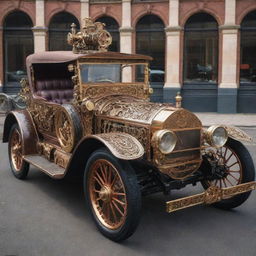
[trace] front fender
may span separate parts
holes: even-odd
[[[82,173],[91,154],[98,149],[105,146],[114,156],[120,159],[129,160],[134,160],[142,157],[144,153],[144,149],[140,142],[137,139],[130,135],[125,133],[107,133],[101,134],[91,135],[84,137],[79,143],[75,149],[70,160],[66,170],[66,174],[68,173],[73,174],[78,173]]]
[[[13,111],[9,112],[5,119],[4,125],[3,136],[3,143],[8,142],[11,128],[15,123],[17,123],[20,129],[23,143],[23,155],[36,154],[37,152],[37,148],[38,136],[32,119],[30,115],[27,110],[21,110],[19,111]]]
[[[222,126],[227,130],[228,134],[229,137],[236,140],[241,141],[243,141],[252,142],[252,138],[246,133],[242,130],[236,127],[232,126],[224,126],[226,125]]]
[[[98,140],[104,144],[111,152],[114,156],[120,159],[129,160],[134,160],[139,158],[143,156],[144,152],[144,149],[140,142],[134,137],[128,134],[124,133],[107,133],[103,134],[100,134],[88,136],[88,139],[91,138]]]

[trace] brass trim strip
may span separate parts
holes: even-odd
[[[227,199],[233,196],[254,190],[256,189],[256,181],[246,183],[242,184],[231,187],[225,188],[221,188],[214,186],[209,187],[205,192],[198,194],[178,199],[166,202],[166,211],[169,213],[190,207],[201,204],[210,204],[215,203],[224,199]]]

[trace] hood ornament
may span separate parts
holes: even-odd
[[[105,25],[104,23],[98,22],[93,22],[91,18],[85,18],[84,21],[84,25],[81,30],[82,31],[77,32],[75,23],[72,23],[71,28],[71,32],[68,33],[67,40],[68,44],[72,45],[73,47],[73,53],[80,54],[78,53],[83,54],[95,52],[106,52],[109,46],[112,42],[112,38],[109,32],[104,29]]]

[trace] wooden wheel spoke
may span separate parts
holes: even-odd
[[[229,155],[228,159],[225,160],[226,164],[234,154],[231,152],[230,157]]]
[[[225,179],[224,178],[222,179],[225,186],[226,188],[227,186]]]
[[[100,165],[99,167],[102,175],[102,177],[106,183],[107,180],[107,177],[105,171],[104,166]]]
[[[95,176],[93,178],[95,179],[100,186],[104,186],[104,184],[99,180],[101,179],[97,179],[99,178]]]
[[[113,192],[113,195],[123,196],[127,195],[125,193],[117,192]]]

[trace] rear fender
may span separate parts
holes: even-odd
[[[23,142],[23,146],[22,151],[23,151],[23,155],[35,154],[37,153],[37,149],[38,137],[32,118],[27,110],[22,110],[18,111],[13,111],[9,112],[5,119],[4,126],[3,137],[3,141],[4,143],[8,142],[11,128],[15,123],[17,123],[20,129]]]

